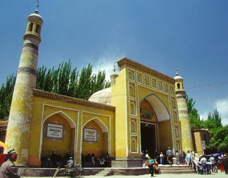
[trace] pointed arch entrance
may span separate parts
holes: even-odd
[[[56,155],[60,155],[62,159],[66,154],[71,155],[75,158],[74,159],[75,163],[77,158],[76,153],[77,155],[76,149],[77,147],[76,126],[74,122],[67,114],[62,111],[58,111],[50,115],[44,119],[42,126],[41,145],[40,149],[41,148],[40,152],[41,160],[44,159],[49,158],[54,151]],[[46,166],[48,165],[44,165],[44,167]],[[50,166],[54,166],[56,165],[52,165]]]
[[[81,133],[82,139],[81,137],[82,143],[81,152],[83,157],[81,158],[83,163],[84,168],[85,167],[88,167],[93,166],[90,160],[89,160],[92,155],[94,155],[94,157],[100,159],[103,155],[107,155],[105,154],[110,153],[110,140],[109,131],[107,127],[99,118],[96,117],[91,119],[84,124],[82,128],[82,135]]]
[[[155,150],[161,151],[165,151],[167,149],[167,145],[165,144],[165,140],[172,140],[172,134],[164,134],[165,130],[165,128],[167,132],[167,127],[170,133],[171,131],[171,127],[170,116],[168,111],[164,104],[159,97],[154,94],[152,94],[145,97],[144,98],[140,103],[140,112],[141,144],[141,150],[142,152],[148,150],[146,151],[150,154],[149,155],[153,156]],[[167,125],[168,122],[168,126]]]

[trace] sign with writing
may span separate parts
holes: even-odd
[[[98,133],[97,129],[91,128],[84,128],[83,139],[85,142],[97,142],[98,140]]]
[[[63,124],[55,123],[47,123],[46,130],[46,137],[52,139],[63,139],[64,135],[64,126]]]

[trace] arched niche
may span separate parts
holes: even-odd
[[[106,154],[109,153],[109,149],[110,145],[109,140],[109,132],[108,128],[102,121],[102,120],[96,117],[91,119],[84,124],[83,123],[82,134],[82,139],[81,137],[82,143],[82,149],[81,153],[83,156],[83,158],[85,158],[89,155],[91,156],[93,153],[95,156],[95,158],[100,158],[101,156]],[[81,160],[84,161],[84,166],[92,166],[85,160]]]

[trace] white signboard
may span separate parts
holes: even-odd
[[[98,133],[97,129],[91,128],[84,128],[83,140],[86,142],[97,142],[98,140]]]
[[[56,123],[47,123],[46,130],[46,137],[52,139],[63,139],[64,133],[64,125]]]

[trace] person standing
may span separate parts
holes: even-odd
[[[185,164],[190,165],[190,152],[188,151],[185,157]]]
[[[163,166],[164,162],[164,156],[162,152],[160,154],[160,164],[162,164]]]
[[[175,153],[176,160],[176,164],[179,165],[180,164],[179,153],[176,149],[176,155]]]
[[[201,165],[202,163],[203,174],[207,174],[208,170],[207,169],[207,164],[206,166],[207,159],[206,158],[202,156],[200,160]]]
[[[172,166],[172,161],[173,153],[170,148],[169,146],[166,153],[167,162]]]
[[[154,157],[154,162],[158,163],[159,161],[159,154],[157,150],[155,150]]]
[[[66,172],[70,174],[71,173],[73,172],[74,168],[74,162],[72,157],[69,157],[71,158],[67,161],[67,165]]]
[[[215,158],[214,160],[213,154],[209,159],[209,160],[211,164],[212,173],[213,171],[214,173],[215,162]]]
[[[17,154],[15,150],[15,149],[8,151],[8,153],[9,159],[1,165],[0,172],[0,178],[18,178],[22,177],[18,174],[18,170],[14,164],[14,163],[17,159]]]
[[[153,175],[154,173],[154,158],[153,160],[150,156],[148,157],[149,163],[149,172],[151,173],[151,177],[155,176]]]

